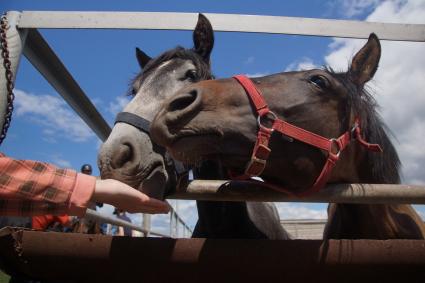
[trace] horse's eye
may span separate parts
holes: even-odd
[[[185,79],[189,79],[193,81],[195,81],[197,78],[197,74],[196,70],[190,69],[192,70],[188,70],[185,75]]]
[[[141,77],[138,78],[131,84],[129,88],[128,93],[131,96],[136,96],[141,86]]]
[[[329,82],[327,78],[323,76],[319,75],[315,75],[309,78],[310,82],[316,86],[322,89],[324,89],[328,88],[329,84]]]

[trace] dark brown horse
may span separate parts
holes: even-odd
[[[376,110],[375,100],[363,87],[373,77],[377,69],[381,53],[380,43],[376,35],[371,34],[367,43],[354,57],[348,71],[343,73],[337,73],[330,69],[316,69],[305,71],[281,73],[259,78],[252,79],[255,86],[262,94],[270,109],[279,119],[320,136],[326,141],[330,141],[329,151],[317,148],[303,141],[274,132],[269,145],[271,152],[261,176],[265,181],[285,188],[292,193],[301,194],[309,190],[317,180],[329,156],[334,155],[341,145],[333,140],[347,133],[344,137],[348,145],[338,156],[339,160],[328,177],[328,183],[400,183],[399,169],[400,163],[397,153],[386,132],[385,127]],[[236,79],[226,79],[199,82],[180,91],[165,103],[152,124],[151,131],[154,140],[168,149],[174,157],[189,163],[194,163],[207,159],[218,159],[235,172],[242,172],[250,159],[259,128],[253,102],[248,97],[245,90]],[[410,205],[331,204],[328,209],[329,219],[325,232],[324,238],[369,238],[378,239],[401,238],[424,238],[425,232],[422,221]],[[351,130],[358,118],[361,132],[357,140],[378,144],[383,148],[383,152],[370,152],[359,142],[350,142]]]

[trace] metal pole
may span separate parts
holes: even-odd
[[[170,215],[170,237],[173,238],[175,237],[174,234],[173,226],[174,212],[175,214],[174,210],[171,210]]]
[[[6,33],[6,38],[8,46],[9,54],[9,58],[11,62],[11,69],[13,73],[13,81],[15,81],[18,68],[22,52],[24,47],[27,34],[27,29],[18,30],[17,27],[21,13],[14,11],[9,11],[6,15],[8,23],[8,27]],[[0,69],[0,105],[7,105],[7,89],[6,84],[5,69],[3,65],[3,59],[0,55],[1,60]],[[6,107],[0,107],[0,125],[3,125],[5,116]]]
[[[367,38],[371,32],[375,32],[381,40],[388,40],[425,41],[425,24],[405,24],[342,20],[273,16],[205,13],[212,24],[215,31],[242,32],[307,35],[352,38]],[[193,13],[147,12],[98,12],[76,11],[24,11],[19,26],[25,28],[69,28],[76,29],[80,28],[101,29],[154,29],[177,30],[192,30],[196,22],[198,15]]]
[[[289,195],[269,188],[260,182],[254,183],[247,181],[195,180],[190,182],[186,188],[179,188],[179,191],[168,196],[166,196],[170,199],[205,200],[218,201],[238,201],[293,202],[344,203],[383,204],[425,204],[425,186],[417,185],[383,184],[333,184],[329,185],[318,192],[301,198],[294,195]]]
[[[181,222],[180,217],[176,217],[175,234],[177,239],[178,237],[179,239],[179,225]],[[176,216],[179,215],[178,212],[179,205],[179,201],[177,200],[175,200],[175,208]]]
[[[100,213],[96,211],[89,209],[88,208],[84,217],[88,219],[100,220],[104,222],[124,227],[128,227],[134,230],[139,231],[143,233],[149,233],[156,236],[166,237],[168,238],[169,236],[164,234],[152,231],[146,230],[136,225],[126,221],[113,217],[103,215]]]
[[[142,225],[144,230],[148,231],[145,233],[144,234],[145,237],[148,237],[151,230],[151,215],[149,214],[144,213],[142,216],[143,220],[141,221],[143,221]]]
[[[425,240],[419,240],[305,240],[213,239],[164,239],[115,237],[72,233],[57,233],[20,230],[16,231],[7,228],[0,231],[0,266],[15,273],[49,282],[63,281],[74,282],[137,282],[139,277],[145,282],[328,282],[424,282],[425,274]]]

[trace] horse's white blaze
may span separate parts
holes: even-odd
[[[155,69],[155,71],[147,77],[133,99],[124,109],[124,111],[132,113],[151,121],[159,110],[163,100],[172,95],[178,90],[188,83],[182,80],[181,79],[187,70],[196,68],[192,63],[188,61],[182,64],[179,64],[178,68],[161,74],[164,68],[171,64],[174,60],[170,60],[163,63]],[[158,84],[160,85],[160,89],[158,89]],[[159,79],[162,82],[158,82]]]

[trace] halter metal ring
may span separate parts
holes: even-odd
[[[342,150],[340,144],[337,139],[333,138],[332,137],[329,141],[331,142],[330,149],[330,153],[334,154],[337,157],[339,157]],[[332,145],[336,145],[337,151],[338,152],[334,153],[332,151]]]
[[[262,115],[259,115],[257,118],[257,123],[260,129],[261,128],[262,128],[272,132],[274,131],[273,126],[269,127],[266,126],[261,123],[261,119],[265,117],[269,119],[274,121],[278,119],[277,115],[273,112],[272,111],[268,111],[268,112]]]

